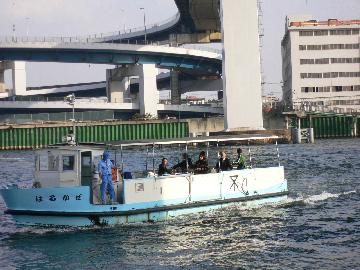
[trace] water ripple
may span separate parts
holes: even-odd
[[[285,202],[256,206],[248,206],[236,205],[213,211],[185,216],[165,222],[108,227],[78,228],[41,228],[16,226],[10,217],[0,212],[0,269],[47,269],[51,268],[58,269],[68,268],[79,269],[358,269],[360,262],[359,250],[360,246],[360,168],[359,139],[317,141],[316,145],[280,145],[281,161],[285,167],[291,196]],[[16,184],[30,187],[32,177],[33,155],[30,151],[0,152],[0,187]],[[273,164],[269,158],[274,156],[274,146],[262,146],[257,148],[251,147],[255,157],[256,166]],[[172,163],[178,159],[172,151],[163,150]],[[0,197],[0,211],[5,211],[5,205]],[[229,155],[236,153],[236,148],[227,148]],[[190,149],[191,155],[196,156],[198,149]],[[18,169],[18,162],[24,169],[21,173]]]

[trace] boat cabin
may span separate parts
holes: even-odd
[[[44,188],[51,187],[66,187],[87,186],[91,186],[94,175],[94,172],[97,172],[97,165],[102,156],[104,149],[99,148],[80,146],[59,146],[35,151],[35,175],[34,184],[35,186]]]

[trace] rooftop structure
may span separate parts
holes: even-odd
[[[288,109],[301,110],[320,110],[340,112],[360,112],[360,53],[359,48],[360,34],[360,20],[346,20],[330,19],[326,21],[317,21],[312,19],[311,16],[300,16],[296,17],[287,17],[284,37],[282,41],[282,49],[283,79],[284,83],[283,90],[283,99]]]

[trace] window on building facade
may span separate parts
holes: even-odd
[[[310,64],[314,64],[315,63],[314,59],[300,59],[300,63],[301,65]]]
[[[320,45],[307,45],[307,50],[321,50],[322,46]]]
[[[358,29],[352,29],[352,34],[354,35],[358,35],[360,32],[360,30]]]
[[[336,30],[330,30],[330,35],[351,35],[352,32],[351,29],[340,29]]]
[[[322,73],[301,73],[300,76],[302,79],[309,78],[322,78]]]
[[[342,86],[334,86],[333,88],[333,92],[342,92]]]
[[[313,31],[300,31],[299,34],[301,36],[313,36]]]
[[[322,58],[320,59],[315,59],[315,64],[329,64],[329,58]]]
[[[359,43],[354,43],[356,44],[332,44],[314,45],[299,45],[299,50],[331,50],[350,49],[359,49]]]
[[[328,34],[328,30],[318,30],[314,31],[314,36],[327,36]]]
[[[339,73],[337,72],[331,72],[331,78],[335,78],[339,77]]]
[[[330,92],[331,88],[330,86],[327,86],[323,87],[302,87],[301,90],[302,93],[317,93]]]
[[[339,72],[339,77],[360,77],[360,72]]]
[[[360,105],[360,99],[355,99],[357,100],[335,100],[331,101],[331,105],[344,105],[342,106],[347,105]]]
[[[360,63],[360,58],[331,58],[331,62],[332,64],[345,63]]]

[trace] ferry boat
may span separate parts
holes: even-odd
[[[272,167],[260,168],[250,168],[218,172],[214,171],[206,174],[197,174],[191,173],[157,176],[155,168],[155,159],[160,161],[161,157],[155,157],[155,148],[173,145],[183,146],[186,152],[189,145],[199,144],[208,145],[218,145],[222,143],[240,142],[264,140],[276,140],[277,136],[223,136],[186,139],[150,141],[137,141],[97,144],[78,144],[74,143],[57,145],[35,151],[35,172],[33,186],[29,188],[21,188],[13,186],[0,190],[7,207],[5,214],[11,214],[17,223],[22,225],[59,226],[82,226],[107,225],[162,221],[180,215],[221,208],[233,204],[255,204],[277,202],[286,199],[288,194],[287,182],[284,176],[284,167],[279,163]],[[97,169],[97,165],[105,149],[111,149],[115,155],[115,162],[118,166],[113,168],[113,180],[117,201],[110,204],[102,204],[100,197],[100,186],[101,182]],[[124,164],[124,150],[135,151],[136,147],[144,147],[150,148],[146,155],[152,156],[153,169],[149,171],[146,163],[146,170],[142,175],[134,172],[123,172]]]

